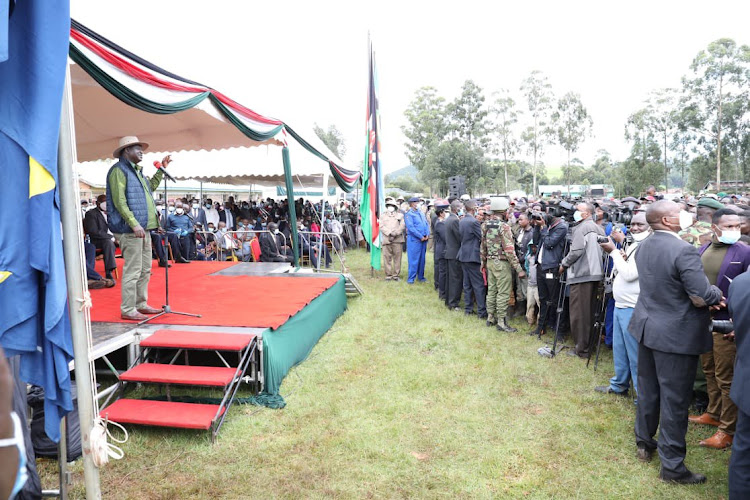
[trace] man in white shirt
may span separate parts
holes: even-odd
[[[209,223],[214,225],[214,227],[218,227],[220,219],[218,211],[215,208],[211,199],[206,199],[204,205],[204,210],[206,221],[205,227],[207,227]]]
[[[608,386],[596,386],[595,390],[603,393],[627,396],[631,379],[637,394],[637,369],[638,341],[628,331],[628,326],[640,292],[635,256],[639,242],[649,236],[651,232],[644,213],[639,212],[634,215],[630,227],[630,232],[634,240],[628,247],[626,251],[618,250],[612,240],[605,243],[600,244],[601,248],[611,256],[616,274],[613,284],[613,296],[615,300],[613,341],[613,353],[615,373]]]

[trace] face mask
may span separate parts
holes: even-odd
[[[175,211],[176,214],[178,215],[182,215],[184,212],[185,211],[181,208],[177,208]]]
[[[277,228],[275,231],[274,229],[274,234],[279,234],[280,232]]]
[[[238,227],[243,228],[245,227],[245,224],[244,223],[240,223],[239,222]]]
[[[391,213],[395,212],[395,207],[392,206],[388,206],[387,209],[388,212]]]
[[[576,210],[574,213],[573,217],[575,222],[579,222],[583,219],[582,215],[580,211]]]
[[[739,241],[742,233],[738,230],[722,230],[722,235],[717,237],[720,242],[728,245],[732,245]]]
[[[169,206],[168,209],[169,212],[173,212],[175,211],[175,207],[173,206]]]
[[[198,203],[193,203],[192,206],[193,209],[197,209],[201,207],[200,206]]]
[[[634,240],[634,241],[639,242],[643,241],[643,240],[650,235],[649,231],[642,231],[644,232],[636,233],[631,233]]]
[[[209,203],[207,203],[204,205],[206,209],[210,209],[211,208],[211,204]]]
[[[681,229],[684,230],[692,226],[693,224],[693,218],[691,214],[685,210],[681,210],[679,216],[679,224]]]
[[[223,206],[219,206],[219,209],[217,210],[222,211],[224,210],[224,207]]]
[[[99,206],[100,210],[105,211],[106,211],[107,206],[106,202],[102,202],[104,203],[100,203]]]
[[[215,230],[215,228],[213,227],[209,227],[208,229],[210,232],[214,232]]]
[[[460,217],[464,215],[464,211],[463,210],[459,210],[457,214]]]

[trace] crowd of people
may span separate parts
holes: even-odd
[[[667,199],[650,188],[642,198],[557,200],[510,199],[506,198],[429,200],[413,197],[403,206],[401,200],[386,199],[387,212],[381,219],[385,280],[399,280],[403,241],[408,259],[407,283],[426,282],[423,269],[428,245],[434,253],[434,289],[449,310],[476,316],[488,326],[507,333],[517,332],[508,319],[521,315],[529,325],[528,335],[556,335],[557,343],[572,357],[588,359],[601,344],[613,350],[614,374],[607,385],[594,387],[594,391],[619,396],[631,395],[636,406],[635,426],[637,458],[648,462],[658,449],[662,480],[684,484],[702,483],[707,479],[684,466],[688,422],[713,429],[698,445],[712,449],[733,448],[730,478],[732,498],[750,498],[750,398],[745,366],[750,363],[749,318],[745,312],[750,309],[750,203],[747,197],[725,194]],[[699,413],[689,416],[691,404]]]

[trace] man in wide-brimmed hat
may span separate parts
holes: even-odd
[[[153,196],[153,192],[162,180],[163,174],[159,169],[150,180],[145,177],[139,164],[143,157],[143,152],[149,146],[134,136],[128,136],[120,139],[118,147],[114,150],[113,156],[119,160],[110,169],[107,175],[107,222],[121,249],[124,260],[124,267],[122,281],[121,315],[123,319],[138,321],[147,320],[146,314],[156,314],[162,310],[148,306],[147,299],[148,282],[151,274],[152,256],[150,231],[158,229],[159,223]],[[161,162],[164,168],[172,161],[168,154]]]

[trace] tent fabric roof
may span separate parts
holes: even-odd
[[[196,151],[269,145],[265,153],[247,154],[250,159],[228,164],[215,162],[211,169],[204,168],[210,161],[175,173],[183,179],[183,175],[200,180],[243,185],[254,183],[277,184],[284,179],[280,146],[287,142],[287,132],[299,148],[299,154],[292,154],[293,174],[300,178],[311,175],[309,179],[322,178],[325,165],[317,165],[314,169],[300,159],[312,155],[327,163],[332,176],[342,189],[350,193],[359,181],[359,172],[341,167],[341,161],[333,155],[313,133],[304,139],[282,121],[265,117],[245,107],[212,88],[177,76],[142,59],[73,20],[71,30],[69,55],[75,63],[71,67],[78,161],[92,161],[110,157],[119,138],[136,133],[152,145],[152,151]]]

